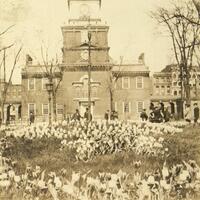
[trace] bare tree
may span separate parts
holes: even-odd
[[[172,4],[172,8],[168,9],[162,8],[158,8],[157,11],[152,14],[153,18],[157,20],[160,25],[164,25],[168,32],[170,36],[172,41],[173,49],[176,61],[180,69],[180,76],[183,87],[185,92],[186,102],[190,104],[190,71],[193,65],[194,55],[196,47],[200,44],[199,42],[200,28],[199,24],[200,20],[196,15],[194,5],[191,0],[189,4],[187,0],[187,2],[175,3]],[[189,21],[195,21],[198,23],[192,23]]]
[[[111,68],[108,72],[107,86],[108,92],[109,90],[110,100],[110,108],[111,112],[114,111],[115,107],[114,103],[114,99],[116,87],[117,82],[120,77],[120,74],[122,66],[123,61],[123,57],[121,55],[120,60],[120,64],[121,65],[115,66],[119,68],[115,70],[117,71],[113,71]]]
[[[3,57],[2,61],[0,65],[0,69],[1,68],[3,64],[4,70],[4,79],[3,88],[1,88],[1,110],[2,115],[1,117],[3,122],[4,120],[4,105],[6,101],[8,91],[11,84],[12,78],[14,71],[19,59],[21,51],[22,51],[22,47],[20,47],[16,54],[14,58],[13,67],[12,65],[11,73],[10,73],[8,82],[6,82],[6,51],[10,49],[10,48],[14,46],[14,43],[11,44],[6,46],[5,46],[0,49],[0,54],[3,50]],[[4,30],[0,32],[0,37],[2,37],[2,38],[7,34],[10,29],[14,27],[14,25],[10,25],[12,26],[9,26]]]
[[[1,109],[2,111],[2,121],[4,121],[4,106],[7,98],[7,94],[10,86],[11,84],[12,79],[14,71],[19,60],[20,54],[22,50],[22,45],[18,50],[15,56],[13,64],[9,78],[8,82],[4,81],[4,87],[2,93]],[[5,60],[5,57],[4,58]]]
[[[50,84],[51,82],[53,85],[52,95],[53,105],[53,117],[54,121],[57,121],[57,108],[56,110],[57,94],[58,90],[63,77],[63,71],[62,67],[60,67],[57,56],[56,54],[56,59],[53,59],[49,60],[48,52],[48,48],[45,54],[43,49],[41,46],[41,52],[43,63],[43,65],[41,65],[41,69],[42,69],[45,76],[48,80]],[[54,81],[57,80],[59,81]],[[51,106],[50,104],[49,106]]]

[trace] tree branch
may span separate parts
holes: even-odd
[[[6,32],[9,32],[7,31],[16,25],[12,25],[10,26],[4,30],[4,31],[0,33],[0,36],[4,35]]]

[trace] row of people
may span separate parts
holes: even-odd
[[[82,118],[83,118],[88,121],[89,119],[89,110],[90,109],[86,108],[86,112],[85,112],[83,117],[81,116],[79,111],[77,108],[76,110],[72,117],[72,120],[75,120],[80,121],[81,119]],[[118,119],[118,112],[114,111],[110,112],[111,111],[107,110],[104,115],[104,119],[107,121],[109,120],[113,120]],[[92,122],[92,115],[90,112],[90,119]]]
[[[72,117],[72,120],[80,121],[81,119],[82,118],[83,118],[88,121],[92,121],[92,117],[93,117],[91,113],[89,112],[89,108],[86,108],[86,110],[83,117],[81,115],[78,109],[76,109],[76,110]]]

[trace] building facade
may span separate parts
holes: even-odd
[[[22,108],[21,101],[21,84],[12,84],[12,81],[8,86],[8,83],[1,80],[0,83],[1,92],[0,94],[1,104],[3,100],[4,102],[5,100],[3,107],[3,114],[1,111],[1,121],[3,118],[3,123],[5,123],[9,121],[20,121],[22,116],[21,109]],[[2,104],[1,105],[2,107]]]
[[[157,72],[153,74],[152,80],[152,84],[153,92],[151,97],[151,101],[156,102],[162,101],[167,105],[171,100],[174,104],[176,109],[177,114],[180,110],[179,105],[180,100],[183,99],[184,101],[185,93],[183,85],[182,87],[182,82],[180,76],[180,70],[178,66],[176,65],[167,65],[161,72]],[[195,66],[190,69],[190,93],[192,105],[194,101],[195,102],[200,103],[200,71],[198,67]]]
[[[149,69],[143,63],[135,64],[126,64],[118,66],[113,64],[110,58],[109,52],[110,48],[108,44],[108,35],[109,27],[100,19],[100,0],[69,0],[68,4],[72,16],[67,25],[61,27],[63,38],[63,60],[58,66],[54,66],[57,70],[61,72],[54,76],[54,87],[61,79],[56,95],[56,110],[59,118],[63,118],[75,112],[75,109],[79,109],[82,117],[88,105],[88,70],[90,66],[91,73],[91,110],[92,114],[95,119],[102,119],[106,110],[110,109],[110,94],[109,90],[111,74],[119,75],[114,88],[114,98],[115,108],[118,112],[121,119],[137,119],[141,110],[148,107],[150,101],[151,87],[151,81],[149,75]],[[22,71],[22,115],[25,121],[29,118],[30,111],[34,113],[38,121],[46,121],[49,111],[48,94],[45,88],[45,84],[49,81],[45,73],[45,67],[34,65],[29,61]],[[88,31],[91,35],[91,42],[89,47],[88,40]],[[75,14],[78,8],[80,12],[79,17]],[[89,66],[89,59],[91,64]]]
[[[115,106],[115,110],[118,111],[119,117],[122,119],[135,119],[135,120],[139,119],[141,111],[145,109],[148,111],[150,103],[151,88],[152,82],[151,84],[150,73],[149,68],[145,66],[144,63],[139,63],[138,61],[138,64],[125,64],[118,66],[114,66],[112,72],[112,73],[120,75],[116,82],[115,90],[114,94]]]

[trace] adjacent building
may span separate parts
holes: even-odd
[[[151,101],[153,102],[157,102],[161,101],[167,105],[170,101],[174,103],[176,110],[177,113],[180,112],[180,99],[184,99],[185,95],[184,88],[182,85],[182,82],[180,76],[180,70],[178,66],[176,65],[167,65],[161,72],[157,72],[153,74],[152,81],[152,86],[153,92],[151,97]],[[190,69],[190,92],[192,104],[194,102],[200,102],[200,71],[199,67],[195,66]]]
[[[1,104],[4,98],[4,109],[3,114],[1,111],[1,120],[3,117],[4,121],[4,122],[9,121],[20,121],[22,116],[21,110],[22,106],[21,104],[22,100],[21,95],[21,89],[22,85],[20,84],[12,84],[12,81],[8,86],[8,83],[3,80],[0,81],[0,86],[1,92],[0,94]],[[2,104],[1,105],[2,107]]]

